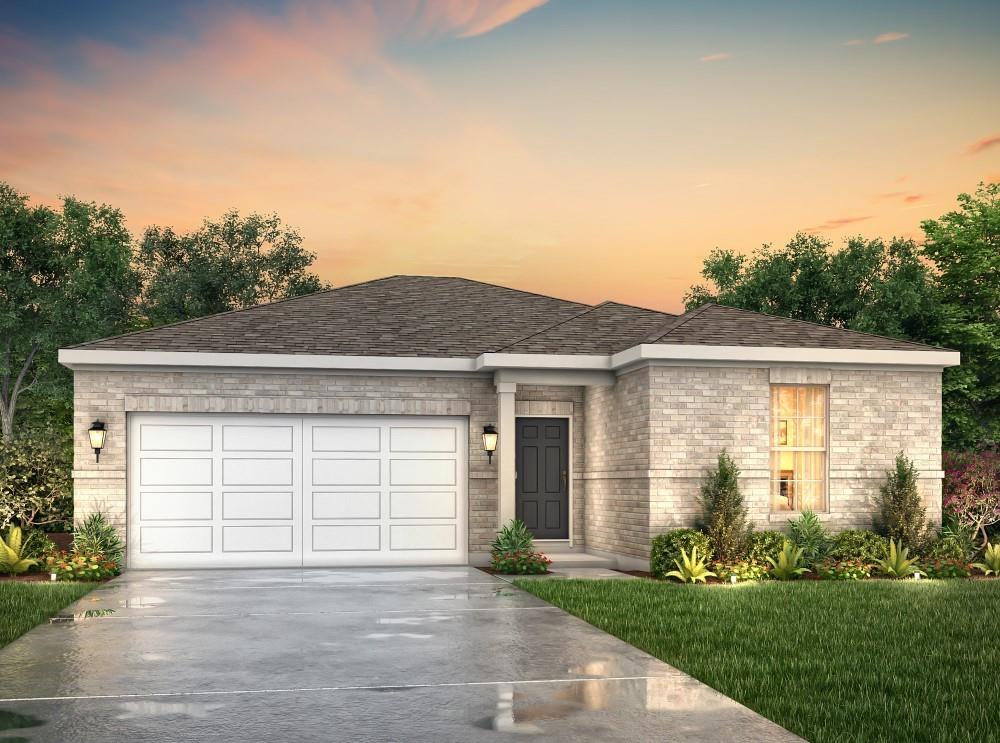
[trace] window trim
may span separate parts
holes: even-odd
[[[775,510],[773,503],[773,457],[776,452],[784,451],[821,452],[825,453],[823,472],[824,497],[825,503],[823,509],[811,509],[818,514],[831,514],[830,467],[831,432],[830,423],[830,406],[831,384],[769,382],[768,440],[768,510],[769,518],[780,516],[794,516],[802,514],[803,510]],[[775,413],[773,392],[775,388],[821,388],[825,391],[824,398],[824,447],[782,447],[774,445],[775,437],[774,425],[778,418]]]

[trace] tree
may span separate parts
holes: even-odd
[[[886,482],[881,486],[876,501],[877,511],[874,521],[875,531],[914,550],[920,550],[927,537],[926,509],[923,505],[917,484],[918,473],[913,463],[902,451],[896,456],[894,469],[886,473]]]
[[[738,484],[739,470],[724,449],[719,455],[716,468],[710,473],[701,490],[700,501],[703,512],[700,527],[707,533],[714,558],[722,562],[731,562],[739,559],[745,554],[752,528],[747,519],[748,510],[745,506]]]
[[[137,285],[131,266],[131,238],[118,209],[65,197],[60,210],[28,205],[27,196],[0,182],[0,394],[0,431],[5,442],[14,438],[18,411],[25,399],[32,410],[42,413],[31,417],[44,422],[49,414],[66,424],[72,419],[71,383],[69,373],[57,364],[57,348],[125,330]]]
[[[316,256],[304,249],[298,232],[283,225],[279,217],[251,214],[244,218],[235,210],[227,213],[218,221],[206,220],[199,230],[181,235],[170,228],[152,227],[146,230],[137,252],[137,262],[143,283],[139,312],[141,326],[148,327],[246,307],[318,291],[329,286],[308,270]]]
[[[964,194],[958,195],[959,209],[921,224],[926,237],[924,253],[934,265],[938,290],[948,309],[939,338],[942,345],[962,351],[962,365],[945,370],[943,385],[945,439],[956,449],[980,448],[1000,442],[1000,183],[979,186],[975,195]]]

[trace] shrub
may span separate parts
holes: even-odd
[[[867,564],[873,564],[882,559],[888,550],[888,540],[872,531],[864,530],[846,530],[837,534],[832,538],[829,557],[836,561],[857,560]]]
[[[962,543],[954,537],[950,536],[941,536],[927,543],[922,554],[929,560],[952,560],[964,562],[968,562],[969,555],[966,554],[966,550]]]
[[[988,543],[988,528],[1000,522],[1000,451],[984,451],[976,454],[964,454],[946,453],[943,459],[945,478],[943,485],[943,507],[946,515],[954,518],[957,523],[971,532],[974,538],[980,539],[980,548]]]
[[[918,571],[918,566],[915,558],[909,558],[909,550],[893,540],[890,540],[888,552],[883,559],[877,562],[877,569],[888,577],[903,578],[911,575]]]
[[[66,449],[43,439],[26,437],[0,443],[0,529],[15,524],[24,528],[41,527],[69,529],[72,519],[72,505],[71,454]]]
[[[119,563],[100,554],[90,554],[79,552],[71,554],[64,552],[57,552],[47,556],[44,561],[46,571],[56,574],[58,580],[87,581],[100,581],[120,574]]]
[[[786,540],[782,549],[776,556],[767,558],[771,566],[769,573],[773,578],[783,581],[791,580],[808,571],[804,564],[803,549],[795,546],[790,540]]]
[[[717,575],[708,569],[705,558],[699,555],[697,547],[693,547],[690,554],[682,551],[680,560],[674,562],[677,569],[667,572],[665,576],[675,578],[683,583],[689,583],[706,582],[707,577],[713,577]]]
[[[974,567],[982,571],[985,576],[993,575],[1000,576],[1000,544],[987,544],[982,561],[974,564]]]
[[[756,565],[765,566],[769,557],[782,550],[787,539],[786,535],[779,531],[767,530],[768,531],[753,532],[750,536],[747,554],[747,561]]]
[[[830,538],[824,526],[817,515],[812,510],[805,510],[795,521],[790,521],[789,531],[791,541],[798,547],[802,548],[805,560],[810,565],[815,565],[828,555]]]
[[[732,577],[736,576],[738,582],[755,581],[766,579],[768,575],[766,566],[758,563],[747,561],[743,561],[736,563],[723,563],[717,562],[712,564],[712,569],[715,573],[717,577],[726,582],[730,582]]]
[[[22,529],[17,526],[11,526],[8,530],[6,539],[0,539],[0,571],[15,575],[26,572],[30,568],[38,562],[24,555],[22,535]]]
[[[531,551],[513,551],[509,552],[495,552],[492,557],[492,568],[498,572],[504,574],[518,575],[541,574],[546,573],[552,561],[543,554]]]
[[[704,533],[694,529],[680,529],[659,535],[652,540],[650,556],[650,571],[654,577],[664,578],[667,572],[674,568],[676,561],[681,559],[682,552],[689,552],[696,547],[706,561],[712,560],[712,552],[708,538]]]
[[[816,571],[820,578],[827,580],[860,580],[869,578],[871,573],[871,565],[857,559],[833,560],[828,559],[818,565]]]
[[[107,521],[103,514],[98,512],[90,515],[75,529],[73,543],[73,552],[88,555],[100,555],[116,563],[121,563],[124,555],[124,547],[116,529]]]
[[[702,529],[708,535],[713,555],[720,560],[736,560],[745,556],[749,536],[752,532],[752,528],[747,519],[748,510],[745,505],[738,486],[739,470],[724,449],[719,455],[716,468],[710,473],[701,490],[700,501],[702,508]]]
[[[931,558],[923,561],[922,566],[922,571],[930,578],[942,579],[955,578],[968,578],[972,573],[973,566],[966,561],[961,559],[943,558]]]
[[[926,513],[917,485],[918,473],[911,461],[901,451],[896,457],[894,470],[888,472],[885,484],[881,486],[877,500],[878,511],[875,518],[876,531],[892,540],[896,540],[914,549],[919,549],[925,540],[927,528]]]
[[[492,553],[528,552],[532,550],[534,542],[533,536],[521,519],[514,519],[499,530],[491,548]]]
[[[49,538],[45,532],[39,529],[33,529],[24,533],[22,550],[25,557],[32,558],[40,562],[47,554],[56,550],[56,544]]]

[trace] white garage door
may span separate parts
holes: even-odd
[[[129,566],[139,568],[336,566],[462,564],[467,563],[467,420],[459,418],[426,417],[133,414],[129,415]]]

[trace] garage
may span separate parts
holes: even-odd
[[[430,416],[312,416],[133,413],[128,416],[128,501],[129,565],[134,568],[170,568],[429,565],[465,564],[468,560],[467,479],[468,423],[466,418]]]

